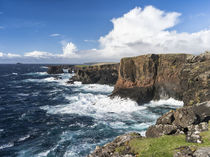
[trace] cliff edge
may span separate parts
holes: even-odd
[[[206,51],[206,53],[196,56],[185,54],[152,54],[135,57],[125,58],[121,59],[119,68],[118,79],[115,86],[112,96],[118,96],[126,98],[130,98],[136,101],[140,104],[146,103],[152,100],[158,100],[162,98],[167,98],[172,97],[179,100],[183,100],[184,104],[191,105],[209,100],[210,96],[210,53]]]
[[[72,81],[80,81],[84,84],[94,84],[92,83],[102,84],[115,85],[116,82],[118,78],[118,74],[119,64],[106,64],[102,65],[87,66],[83,67],[75,67],[74,71],[75,75],[72,77]]]

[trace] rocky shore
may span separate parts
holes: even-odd
[[[169,112],[160,117],[157,121],[155,125],[149,127],[146,133],[146,137],[142,137],[136,133],[127,134],[119,136],[113,141],[101,147],[97,147],[88,157],[121,157],[125,156],[129,157],[138,156],[163,156],[186,157],[210,157],[210,145],[209,141],[210,137],[210,133],[208,124],[210,119],[210,53],[206,52],[206,53],[196,56],[184,54],[175,54],[147,55],[136,57],[121,59],[118,78],[112,96],[119,96],[132,99],[136,101],[140,104],[153,100],[157,100],[172,97],[184,101],[184,107]],[[154,147],[157,147],[162,141],[164,145],[172,145],[169,150],[166,148],[159,148],[156,152]],[[204,136],[201,136],[202,132],[204,132]],[[167,142],[171,140],[172,144]]]
[[[184,102],[184,106],[174,111],[171,111],[165,114],[158,119],[155,125],[149,127],[146,133],[146,137],[143,137],[137,133],[129,133],[118,137],[113,141],[101,147],[99,146],[87,157],[120,157],[125,156],[129,157],[136,156],[165,156],[184,157],[205,157],[210,156],[210,133],[208,124],[210,119],[210,53],[207,52],[197,56],[186,54],[152,54],[135,57],[125,58],[121,59],[120,64],[94,66],[78,67],[74,66],[69,68],[69,72],[75,71],[75,75],[70,82],[79,81],[85,84],[94,83],[114,85],[116,84],[111,96],[119,96],[123,98],[130,98],[141,104],[154,100],[166,99],[172,97]],[[55,69],[56,73],[58,73],[60,69]],[[164,145],[164,147],[159,147],[159,145]]]
[[[146,103],[152,100],[157,100],[172,97],[176,99],[184,101],[184,105],[192,105],[201,102],[207,101],[210,96],[209,92],[210,86],[209,80],[210,74],[210,53],[205,53],[198,56],[189,55],[185,54],[163,54],[155,55],[157,54],[145,55],[136,57],[126,58],[121,59],[118,79],[113,92],[112,96],[119,96],[132,99],[136,101],[140,104]]]
[[[47,66],[48,68],[47,73],[50,74],[60,74],[64,73],[63,69],[71,69],[71,68],[75,66],[73,65],[49,65]]]
[[[84,84],[95,84],[93,83],[102,84],[115,85],[116,82],[118,78],[118,74],[119,64],[107,64],[103,65],[88,66],[84,67],[75,67],[74,72],[75,72],[75,76],[73,76],[72,80],[75,81],[80,81]]]

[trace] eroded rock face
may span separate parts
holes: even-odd
[[[63,67],[61,66],[49,66],[48,69],[47,73],[50,74],[59,74],[63,73]]]
[[[48,68],[47,73],[50,74],[60,74],[64,73],[63,69],[71,69],[75,66],[73,65],[63,64],[65,65],[52,65],[48,66]]]
[[[142,138],[140,134],[136,133],[129,133],[127,134],[126,134],[119,136],[113,141],[112,142],[105,145],[101,147],[97,146],[95,150],[90,154],[89,153],[88,157],[135,157],[135,154],[132,154],[130,150],[130,148],[127,144],[129,141],[135,138]],[[126,148],[123,152],[120,152],[116,151],[116,148],[122,146]]]
[[[179,100],[183,100],[185,105],[191,105],[209,100],[210,98],[210,57],[209,53],[205,53],[198,56],[189,55],[185,54],[163,54],[155,55],[157,54],[145,55],[136,57],[126,58],[121,59],[119,71],[118,78],[115,88],[112,95],[114,96],[118,95],[122,97],[127,97],[132,99],[136,101],[140,104],[147,102],[154,99],[157,100],[171,97],[175,98]]]
[[[207,123],[210,119],[210,113],[209,115],[210,109],[210,100],[206,102],[197,104],[193,106],[186,106],[178,109],[174,111],[170,111],[162,116],[157,120],[156,125],[151,126],[147,129],[146,134],[147,137],[158,137],[163,135],[167,135],[180,133],[185,132],[185,133],[188,137],[187,136],[187,141],[195,142],[200,140],[198,136],[201,131],[205,131],[208,130],[208,125]]]
[[[146,132],[146,137],[159,137],[163,135],[169,135],[174,134],[176,133],[178,128],[176,127],[178,126],[172,125],[167,125],[169,124],[162,125],[164,124],[160,124],[158,125],[154,125],[149,127]]]
[[[92,66],[77,68],[75,70],[75,76],[71,79],[74,81],[80,81],[84,84],[93,84],[91,83],[105,84],[114,85],[116,83],[118,76],[118,72],[119,64],[111,64],[107,65],[104,65]]]

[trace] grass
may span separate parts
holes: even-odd
[[[89,67],[89,65],[75,65],[75,67]]]
[[[174,152],[180,150],[177,148],[185,146],[189,146],[194,149],[199,147],[210,146],[210,123],[209,125],[209,131],[202,132],[201,135],[204,142],[201,144],[194,143],[190,143],[186,142],[185,137],[185,135],[166,135],[161,137],[155,138],[142,138],[144,139],[138,138],[134,139],[129,142],[128,144],[130,147],[132,152],[136,154],[140,157],[172,157],[174,153]],[[116,149],[117,152],[123,152],[125,146],[121,146]]]

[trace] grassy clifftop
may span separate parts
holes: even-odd
[[[137,154],[138,157],[172,157],[175,152],[180,150],[182,147],[186,146],[190,146],[191,149],[194,150],[200,147],[210,146],[210,122],[209,125],[209,130],[201,133],[203,143],[200,144],[196,143],[192,143],[186,142],[185,135],[167,135],[156,138],[135,138],[129,141],[126,145],[118,147],[114,150],[120,154],[127,150],[126,149],[128,146],[133,154]]]

